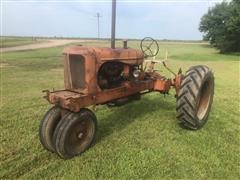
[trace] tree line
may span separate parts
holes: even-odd
[[[204,33],[203,39],[208,41],[215,47],[219,49],[221,53],[236,52],[240,52],[240,0],[233,0],[230,2],[224,2],[216,4],[216,5],[208,10],[208,11],[201,19],[199,27],[200,32]]]

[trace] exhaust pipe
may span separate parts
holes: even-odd
[[[112,0],[112,21],[111,36],[111,48],[115,49],[115,31],[116,17],[116,0]]]

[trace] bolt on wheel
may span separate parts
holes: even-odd
[[[66,115],[62,118],[55,131],[54,134],[53,138],[55,143],[55,148],[57,152],[62,158],[67,159],[80,154],[90,147],[94,139],[96,131],[97,126],[97,122],[96,117],[90,110],[83,108],[77,113],[70,113]]]

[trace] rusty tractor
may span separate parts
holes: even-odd
[[[112,40],[112,48],[102,47],[92,47],[78,46],[68,47],[64,49],[64,81],[65,89],[61,90],[45,91],[47,101],[54,106],[46,113],[41,122],[39,131],[40,141],[44,148],[50,151],[55,152],[61,157],[65,159],[71,158],[84,152],[93,142],[96,133],[97,125],[97,120],[95,114],[87,107],[91,106],[102,105],[115,106],[122,105],[132,100],[139,100],[141,95],[156,91],[162,94],[167,94],[171,88],[174,88],[176,93],[176,116],[180,125],[185,128],[193,130],[200,129],[207,122],[213,99],[214,89],[214,77],[212,71],[205,65],[192,66],[184,75],[180,68],[177,74],[174,73],[174,79],[167,78],[155,71],[154,66],[158,60],[152,60],[147,67],[144,58],[156,56],[158,52],[159,48],[157,41],[151,38],[145,38],[140,42],[141,50],[127,47],[127,43],[125,40],[123,48],[115,48],[115,33],[113,33]],[[163,60],[164,67],[171,71]],[[115,24],[112,28],[115,29]]]

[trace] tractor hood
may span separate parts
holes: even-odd
[[[107,61],[120,61],[127,64],[134,64],[138,65],[143,63],[144,56],[142,52],[141,51],[137,49],[127,48],[118,48],[114,49],[105,47],[96,47],[76,46],[71,46],[73,47],[68,47],[64,49],[63,53],[66,55],[73,55],[90,56],[94,56],[93,60],[96,58],[99,64],[100,63],[101,64]]]

